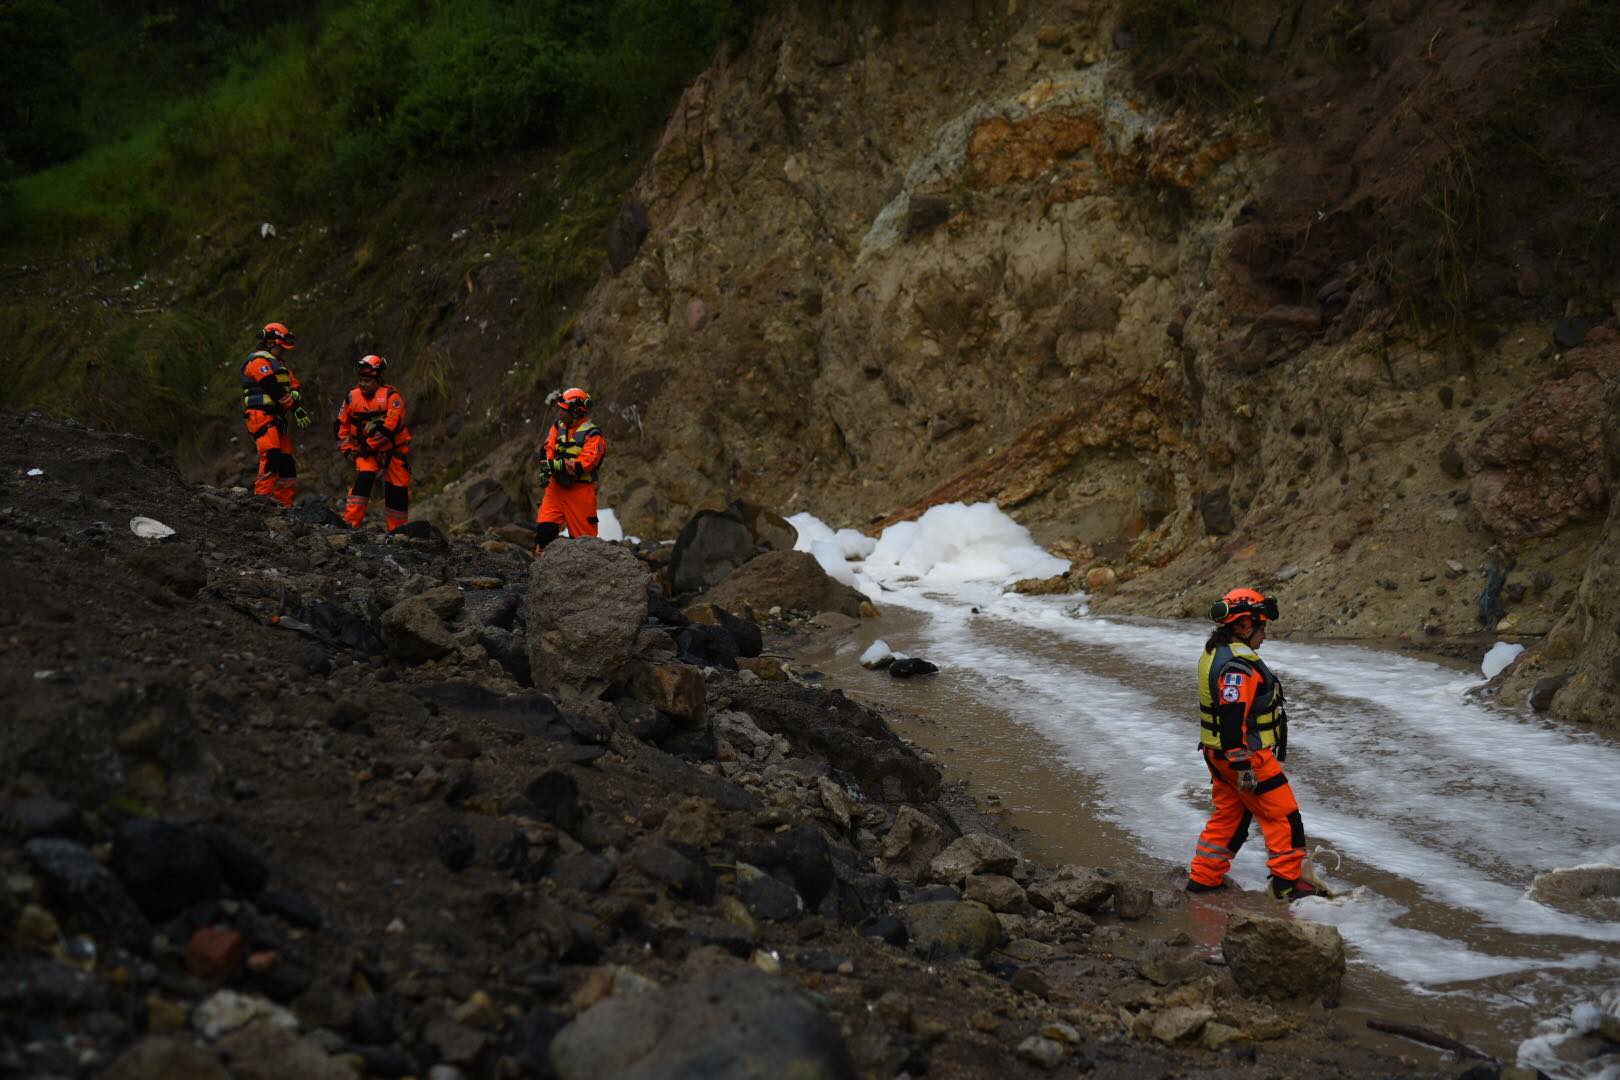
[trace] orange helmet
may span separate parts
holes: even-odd
[[[571,413],[589,411],[591,404],[590,395],[583,389],[575,387],[564,390],[557,402],[558,407],[565,412]]]
[[[372,354],[362,357],[357,363],[359,375],[369,375],[380,378],[387,365],[386,359],[379,355]]]
[[[287,349],[292,349],[296,347],[296,340],[294,335],[284,324],[277,322],[269,322],[262,328],[261,339],[265,345],[275,345]]]
[[[1232,590],[1211,605],[1210,616],[1213,621],[1223,624],[1229,624],[1244,616],[1256,616],[1263,622],[1278,618],[1278,607],[1275,598],[1267,598],[1255,589],[1240,587]]]

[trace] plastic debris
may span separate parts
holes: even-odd
[[[135,516],[130,521],[130,529],[136,535],[144,539],[162,539],[175,535],[174,529],[154,519],[142,516]]]
[[[31,468],[27,471],[26,475],[30,477],[44,476],[44,470],[36,467],[37,468]]]

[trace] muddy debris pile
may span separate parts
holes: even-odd
[[[10,595],[2,610],[5,787],[0,793],[0,1073],[32,1076],[201,1077],[962,1076],[1090,1070],[1099,1075],[1221,1072],[1262,1056],[1282,1072],[1385,1073],[1391,1064],[1339,1041],[1329,1011],[1337,980],[1293,988],[1280,1004],[1243,995],[1210,944],[1154,936],[1155,911],[1184,901],[1174,882],[1034,863],[943,792],[940,775],[864,705],[791,679],[769,649],[787,623],[714,604],[676,605],[656,583],[665,569],[624,544],[562,541],[541,561],[505,540],[346,531],[314,497],[287,511],[238,492],[188,486],[149,443],[28,416],[0,416],[0,567]],[[149,541],[122,526],[137,513],[165,523],[175,534]]]

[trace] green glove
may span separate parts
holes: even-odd
[[[300,406],[293,410],[292,415],[293,420],[300,429],[304,429],[310,426],[312,419],[305,409]]]

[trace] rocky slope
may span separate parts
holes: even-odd
[[[1236,1068],[1383,1075],[1395,1064],[1358,1047],[1332,1019],[1344,949],[1330,929],[1310,935],[1286,919],[1234,919],[1220,958],[1154,932],[1158,910],[1186,902],[1173,882],[1033,864],[941,788],[940,776],[864,706],[786,678],[750,620],[701,605],[677,612],[651,583],[664,571],[625,546],[569,540],[535,565],[520,544],[446,539],[425,526],[394,538],[342,528],[317,496],[287,512],[239,492],[186,485],[151,443],[26,416],[0,415],[0,569],[8,586],[0,637],[5,641],[0,919],[0,1063],[18,1075],[164,1077],[672,1075],[1033,1075],[1056,1067],[1105,1075],[1226,1075]],[[773,572],[768,554],[721,582],[767,603]],[[167,539],[141,539],[128,524],[138,514],[175,530]],[[798,633],[809,611],[766,620],[770,636]]]
[[[856,6],[841,20],[801,7],[772,12],[742,54],[723,58],[688,91],[621,218],[614,266],[590,295],[562,355],[566,380],[592,386],[615,446],[605,493],[633,534],[671,535],[694,509],[742,496],[871,528],[943,500],[995,499],[1077,567],[1057,588],[1089,587],[1099,610],[1196,617],[1214,594],[1243,581],[1282,593],[1288,633],[1402,640],[1472,653],[1498,634],[1536,640],[1569,612],[1596,545],[1610,488],[1601,461],[1601,387],[1613,378],[1611,284],[1559,278],[1534,224],[1496,233],[1510,187],[1483,209],[1463,346],[1399,315],[1422,306],[1400,282],[1432,272],[1419,214],[1462,152],[1443,132],[1468,130],[1530,79],[1566,5],[1541,4],[1483,23],[1461,5],[1372,4],[1354,27],[1311,5],[1290,25],[1239,5],[1236,34],[1253,52],[1258,89],[1277,95],[1264,114],[1180,110],[1148,88],[1197,76],[1230,43],[1211,39],[1145,76],[1133,4],[1035,3],[988,11],[979,5]],[[524,502],[527,445],[512,443],[449,488],[433,509],[452,524],[495,482]]]

